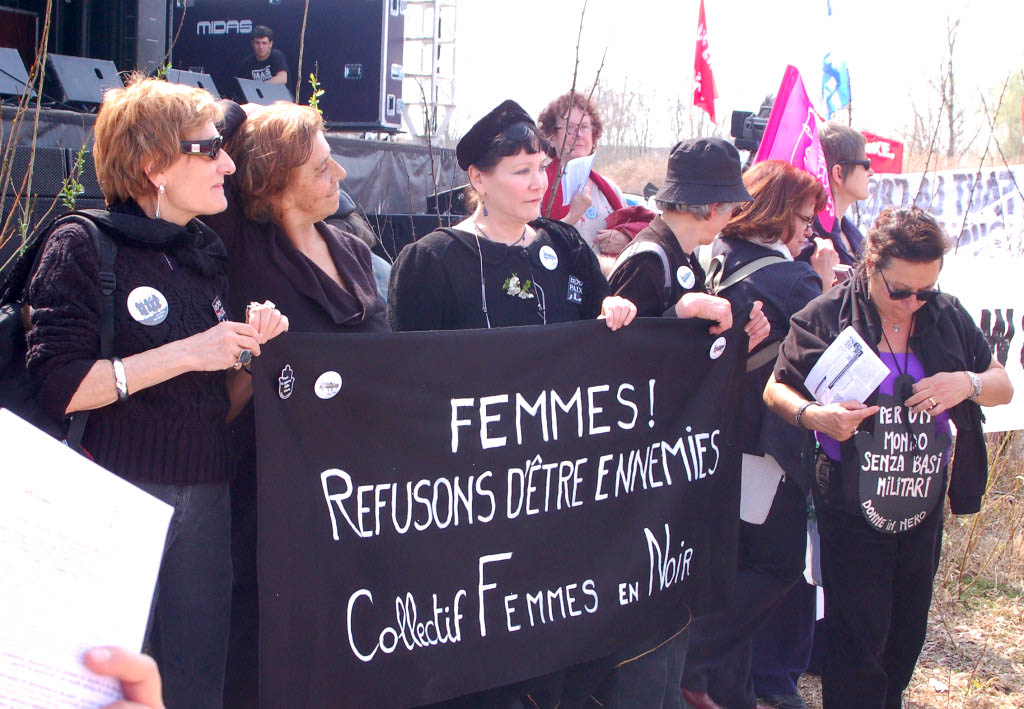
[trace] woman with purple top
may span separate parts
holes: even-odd
[[[763,397],[771,410],[786,420],[816,432],[819,448],[813,492],[821,540],[821,563],[826,598],[828,639],[823,677],[824,707],[899,708],[924,641],[933,580],[939,560],[943,516],[941,498],[947,484],[953,514],[972,514],[979,510],[987,478],[987,459],[980,407],[1008,403],[1013,390],[1003,367],[993,358],[983,335],[960,303],[936,287],[949,239],[932,216],[920,210],[885,210],[866,239],[864,261],[854,277],[818,298],[795,315]],[[876,352],[890,373],[866,402],[817,403],[804,384],[812,368],[839,333],[851,327]],[[949,420],[957,427],[954,463],[949,467]]]

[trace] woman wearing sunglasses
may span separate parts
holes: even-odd
[[[795,316],[763,396],[770,409],[793,425],[815,431],[819,446],[813,490],[821,541],[821,563],[826,606],[827,643],[823,680],[824,707],[898,708],[924,641],[933,582],[939,559],[943,518],[941,498],[947,484],[952,514],[971,514],[979,511],[987,477],[987,459],[980,407],[1009,403],[1013,389],[1002,366],[994,359],[981,331],[955,297],[939,292],[937,284],[949,239],[934,218],[921,210],[885,210],[867,237],[864,260],[853,278],[811,302]],[[846,327],[853,327],[891,372],[868,400],[819,405],[809,394],[804,380],[827,347]],[[890,525],[875,506],[897,505],[905,517],[899,525]],[[948,437],[950,419],[957,428],[954,462],[949,466]]]
[[[222,149],[215,124],[221,113],[206,91],[143,78],[106,93],[96,120],[93,157],[109,210],[89,212],[94,223],[117,245],[112,312],[102,304],[99,255],[87,228],[76,222],[63,222],[49,234],[28,296],[32,307],[27,366],[40,383],[39,402],[58,421],[77,412],[91,411],[81,444],[97,463],[174,507],[150,623],[150,650],[164,671],[164,694],[170,706],[215,707],[221,704],[231,591],[228,412],[239,409],[247,396],[242,366],[260,352],[260,346],[287,328],[287,319],[267,303],[250,310],[247,323],[228,320],[227,257],[220,238],[196,218],[226,209],[223,179],[234,171],[234,163]],[[112,357],[101,356],[102,313],[113,317]]]

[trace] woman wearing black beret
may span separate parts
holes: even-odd
[[[573,227],[538,216],[547,184],[546,165],[548,160],[536,124],[518,104],[508,99],[475,124],[456,146],[459,165],[469,174],[474,213],[455,227],[439,229],[405,248],[394,264],[389,289],[388,320],[394,330],[444,330],[542,324],[604,317],[613,331],[631,322],[637,310],[628,300],[611,296],[597,259]]]

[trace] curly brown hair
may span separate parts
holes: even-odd
[[[324,121],[315,109],[289,102],[278,101],[251,114],[227,144],[226,148],[236,163],[236,171],[230,179],[237,188],[247,217],[260,224],[272,221],[275,216],[274,200],[285,191],[292,180],[294,171],[305,163],[312,154],[317,133],[324,130]]]
[[[790,227],[794,213],[807,199],[814,199],[814,213],[820,212],[827,204],[827,195],[823,187],[812,174],[780,160],[767,160],[756,164],[743,175],[744,185],[753,198],[753,202],[743,203],[738,212],[720,233],[724,236],[734,236],[763,243],[788,242],[793,238]]]
[[[538,119],[538,124],[541,134],[550,144],[554,136],[559,118],[566,120],[571,112],[570,105],[583,111],[590,119],[592,127],[591,135],[595,147],[603,132],[603,122],[595,103],[592,99],[578,92],[567,92],[549,103],[541,112]],[[558,146],[551,144],[549,150],[557,150]]]
[[[933,215],[918,208],[900,209],[889,207],[882,211],[866,238],[864,246],[864,262],[871,261],[873,270],[885,270],[893,258],[915,263],[926,263],[942,259],[951,246],[949,237]]]

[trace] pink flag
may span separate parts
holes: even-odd
[[[824,187],[828,196],[826,208],[818,216],[823,227],[830,231],[835,221],[835,207],[829,186],[827,164],[818,136],[817,125],[818,117],[811,104],[798,70],[792,66],[787,66],[782,82],[775,99],[774,105],[754,163],[769,159],[779,159],[813,174]]]
[[[712,121],[715,122],[715,114],[714,101],[717,96],[710,61],[710,55],[708,46],[704,2],[701,0],[699,12],[698,29],[695,52],[695,73],[694,82],[693,105],[703,108],[709,115]]]

